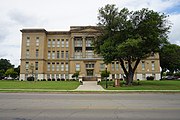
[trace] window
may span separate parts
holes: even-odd
[[[145,63],[146,62],[142,61],[142,70],[145,70]]]
[[[68,71],[68,63],[66,63],[65,70],[66,71]]]
[[[100,69],[101,71],[105,69],[105,65],[102,63],[100,63]]]
[[[26,42],[26,46],[30,46],[30,37],[27,37]]]
[[[60,53],[61,52],[57,51],[57,59],[61,58],[60,57]]]
[[[57,61],[56,66],[56,71],[59,71],[59,63]]]
[[[50,79],[50,74],[47,74],[47,79]]]
[[[55,78],[53,73],[51,77],[53,80]]]
[[[61,58],[64,58],[64,51],[61,51]]]
[[[151,62],[152,66],[152,69],[154,72],[155,68],[155,62],[153,61]]]
[[[57,47],[60,47],[60,41],[61,40],[57,39]]]
[[[67,38],[66,40],[66,45],[67,49],[69,47],[69,43]]]
[[[51,57],[51,53],[52,52],[48,51],[48,59],[52,58]]]
[[[86,66],[86,68],[94,68],[94,63],[87,63]]]
[[[52,47],[55,47],[55,39],[53,39],[52,43]]]
[[[61,46],[64,47],[64,39],[62,39],[61,43],[62,41]]]
[[[76,67],[76,71],[80,71],[80,64],[76,64],[75,69]]]
[[[74,40],[75,44],[75,46],[78,47],[82,47],[82,38],[75,38],[75,42]]]
[[[52,63],[52,71],[56,70],[55,69],[55,63]]]
[[[114,62],[112,62],[111,67],[111,68],[114,72],[115,65]]]
[[[116,70],[119,70],[119,62],[116,62]]]
[[[36,49],[36,56],[37,58],[39,54],[39,50],[37,49]]]
[[[48,42],[48,47],[51,47],[51,39],[49,39]]]
[[[116,74],[116,78],[119,79],[119,74]]]
[[[26,58],[29,58],[30,56],[29,49],[27,49],[26,52]]]
[[[25,68],[26,68],[27,71],[29,67],[29,62],[26,62]]]
[[[86,42],[86,47],[91,47],[92,41],[91,39],[87,39]]]
[[[66,58],[68,58],[68,51],[66,51]]]
[[[35,70],[38,70],[38,62],[35,62]]]
[[[56,74],[56,79],[60,78],[59,77],[59,74]]]
[[[69,78],[68,74],[65,74],[65,79],[68,79]]]
[[[36,46],[39,46],[39,37],[36,37]]]
[[[64,74],[61,74],[61,79],[64,79]]]
[[[55,59],[55,51],[53,51],[52,54],[52,59]]]
[[[112,74],[112,79],[115,79],[115,74]]]
[[[48,63],[47,66],[47,71],[50,71],[50,63]]]
[[[61,63],[61,71],[64,71],[64,63]]]

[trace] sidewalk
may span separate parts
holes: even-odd
[[[105,89],[104,89],[99,85],[97,85],[97,81],[83,81],[83,85],[81,85],[75,90],[80,91],[105,91]]]

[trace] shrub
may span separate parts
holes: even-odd
[[[46,81],[46,79],[42,79],[41,81]]]
[[[51,78],[48,78],[48,81],[51,81]]]
[[[149,80],[154,80],[154,76],[147,76],[146,79]]]
[[[60,81],[60,78],[57,78],[57,81]]]
[[[65,81],[65,79],[63,78],[61,78],[61,81]]]
[[[52,81],[55,81],[55,78],[52,78]]]
[[[31,77],[27,77],[27,81],[34,81],[34,77],[32,75]]]

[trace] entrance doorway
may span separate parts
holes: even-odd
[[[87,76],[93,76],[93,70],[87,70]]]

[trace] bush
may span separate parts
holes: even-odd
[[[149,80],[154,80],[154,76],[147,76],[146,79]]]
[[[34,81],[34,77],[32,75],[31,77],[27,77],[27,81]]]
[[[48,81],[51,81],[51,78],[48,78]]]
[[[52,81],[55,81],[55,78],[52,78]]]
[[[42,79],[41,81],[46,81],[46,79]]]
[[[65,79],[63,78],[61,78],[61,81],[65,81]]]
[[[57,78],[57,81],[60,81],[60,78]]]

